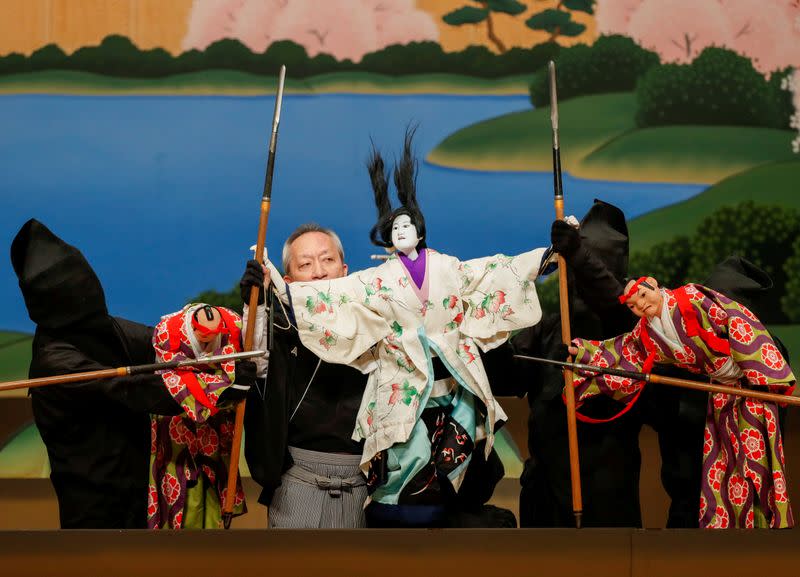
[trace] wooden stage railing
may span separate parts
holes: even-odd
[[[796,531],[727,531],[596,529],[570,530],[360,530],[340,531],[293,530],[234,530],[229,531],[165,532],[131,531],[0,531],[0,560],[3,576],[17,577],[51,575],[60,577],[176,575],[294,577],[307,575],[325,577],[371,575],[382,577],[452,576],[513,577],[531,576],[658,577],[793,575],[800,575],[800,533]]]

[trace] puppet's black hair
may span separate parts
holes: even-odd
[[[416,199],[416,181],[418,170],[418,163],[413,153],[413,138],[418,127],[409,125],[406,129],[402,157],[394,165],[394,181],[401,207],[392,210],[388,194],[388,178],[383,160],[373,143],[371,152],[367,165],[374,194],[378,217],[377,223],[372,228],[370,234],[371,241],[377,246],[392,247],[391,234],[392,224],[397,217],[404,214],[409,216],[412,223],[416,228],[420,241],[417,249],[426,248],[425,238],[426,234],[425,221]]]

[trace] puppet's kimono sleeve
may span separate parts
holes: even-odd
[[[575,357],[575,362],[605,368],[616,368],[630,371],[641,372],[646,359],[646,354],[640,339],[640,325],[637,325],[632,332],[602,341],[589,340],[577,338],[572,341],[572,345],[578,348],[578,353]],[[574,382],[576,401],[580,402],[593,396],[603,394],[625,403],[632,402],[644,383],[625,377],[610,375],[598,375],[586,372],[575,375]]]
[[[168,391],[174,399],[182,408],[186,416],[195,422],[204,422],[218,411],[217,405],[222,392],[233,384],[235,375],[235,362],[228,362],[220,365],[201,365],[184,369],[162,371],[161,376]],[[170,330],[169,321],[174,314],[163,318],[154,331],[153,342],[157,362],[167,362],[177,360],[185,360],[189,357],[181,351],[173,351],[170,342]],[[238,350],[230,343],[214,353],[219,354],[232,354]],[[231,312],[235,319],[237,326],[241,329],[241,318]],[[180,311],[177,315],[183,315]]]
[[[462,301],[467,304],[459,331],[475,340],[483,351],[491,350],[505,342],[513,331],[535,325],[542,317],[534,282],[545,250],[536,249],[516,256],[499,255],[460,262],[458,268]]]
[[[722,339],[726,338],[730,349],[730,357],[739,367],[750,384],[767,386],[774,393],[785,393],[794,386],[796,380],[791,369],[768,331],[758,318],[745,306],[701,285],[686,285],[684,289],[694,308],[699,311],[703,328],[713,330],[714,334]]]
[[[375,365],[370,350],[372,346],[393,332],[388,319],[384,317],[388,309],[383,298],[381,277],[375,273],[380,267],[354,273],[346,277],[309,282],[293,282],[286,285],[291,307],[302,343],[315,354],[326,362],[345,364],[368,373]]]

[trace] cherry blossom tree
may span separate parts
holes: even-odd
[[[596,13],[598,34],[623,34],[631,37],[641,45],[657,52],[665,62],[689,62],[708,46],[726,47],[750,58],[757,69],[766,74],[788,66],[800,67],[800,1],[795,0],[676,0],[597,0]]]
[[[212,43],[225,38],[237,39],[255,52],[262,52],[276,40],[290,40],[305,47],[309,56],[325,53],[340,59],[360,60],[364,54],[379,50],[391,44],[405,44],[416,41],[438,40],[438,28],[432,17],[427,13],[416,8],[413,0],[195,0],[190,16],[188,30],[182,44],[185,50],[196,49],[202,50]]]

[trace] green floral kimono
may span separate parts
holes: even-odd
[[[365,439],[362,468],[367,474],[373,500],[394,505],[421,493],[435,481],[437,468],[458,489],[475,443],[486,438],[487,452],[491,449],[495,424],[507,418],[491,391],[478,351],[499,347],[514,330],[534,325],[542,317],[534,284],[544,250],[538,249],[514,257],[499,255],[462,262],[427,248],[424,286],[416,287],[401,260],[394,255],[379,266],[336,279],[311,282],[293,282],[287,286],[300,337],[304,345],[325,361],[350,365],[370,374],[355,427],[354,440]],[[416,477],[420,486],[413,492],[407,484]],[[438,408],[438,412],[423,419],[424,410]],[[441,367],[434,379],[435,365]]]

